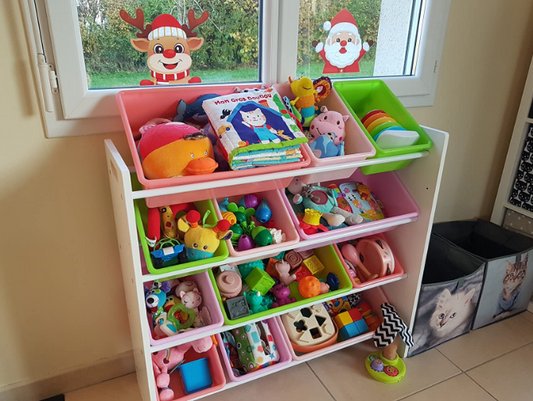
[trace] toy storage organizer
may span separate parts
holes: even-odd
[[[317,254],[324,252],[328,269],[336,269],[341,281],[340,292],[305,300],[292,310],[362,291],[363,299],[371,304],[374,312],[380,313],[379,304],[385,300],[391,302],[406,322],[412,325],[418,292],[417,286],[423,271],[425,254],[447,146],[448,134],[429,128],[424,128],[434,145],[426,154],[406,155],[406,159],[418,159],[401,171],[371,176],[362,176],[359,170],[353,171],[353,164],[348,168],[337,162],[328,166],[331,170],[331,177],[356,177],[369,185],[386,207],[390,217],[373,226],[369,223],[332,231],[322,238],[319,234],[294,240],[287,236],[287,241],[265,252],[258,248],[251,254],[229,254],[225,244],[221,244],[223,252],[210,259],[208,265],[196,264],[179,265],[177,270],[143,269],[145,250],[138,252],[143,241],[142,212],[146,201],[151,207],[191,201],[197,201],[197,208],[215,206],[203,200],[271,191],[283,199],[285,194],[276,191],[286,186],[294,176],[309,176],[317,172],[306,167],[311,161],[310,157],[299,165],[290,167],[292,176],[286,177],[287,173],[266,168],[245,172],[258,175],[269,174],[269,181],[240,185],[233,178],[242,176],[233,172],[201,177],[203,182],[187,177],[154,183],[140,176],[139,181],[144,187],[143,192],[133,188],[136,179],[111,141],[106,139],[106,154],[121,262],[138,383],[143,401],[157,401],[158,395],[152,365],[152,354],[201,338],[237,328],[243,325],[226,321],[221,326],[216,317],[218,312],[223,313],[218,297],[213,306],[210,289],[205,289],[206,278],[213,273],[203,271],[211,267],[226,264],[241,264],[293,249],[318,249]],[[144,286],[155,280],[167,280],[177,275],[193,277],[201,289],[206,305],[211,305],[212,326],[191,330],[154,344],[144,301]],[[365,283],[355,288],[336,247],[328,245],[362,236],[387,231],[385,237],[397,257],[405,274]],[[119,100],[123,119],[131,147],[135,131],[150,118],[158,116],[173,117],[178,98],[189,101],[202,93],[212,93],[213,88],[202,86],[180,91],[180,96],[164,96],[176,93],[176,88],[158,88],[154,90],[133,90],[121,93]],[[253,374],[242,375],[243,380],[225,380],[223,367],[216,347],[211,348],[207,355],[212,383],[211,387],[194,394],[184,395],[179,375],[171,374],[171,384],[177,400],[192,399],[233,387],[362,341],[371,337],[370,332],[305,355],[298,355],[289,349],[278,363]],[[276,321],[286,310],[279,308],[264,316],[253,314],[246,324],[267,318]],[[370,161],[361,159],[361,164],[369,167],[386,165],[392,161],[383,156]],[[192,348],[187,351],[186,361],[206,357],[206,353],[199,355]],[[272,211],[291,215],[292,228],[297,232],[291,207]],[[284,331],[273,329],[273,335],[283,335]],[[140,171],[139,159],[135,159],[135,167]],[[136,221],[136,211],[141,219]]]

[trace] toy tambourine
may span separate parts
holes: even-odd
[[[366,280],[370,280],[392,274],[395,267],[394,257],[388,244],[382,239],[378,237],[368,237],[360,240],[355,246],[347,244],[342,247],[342,253],[345,258],[356,265],[358,269],[362,272]]]

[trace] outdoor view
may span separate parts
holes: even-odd
[[[187,10],[194,9],[198,19],[204,10],[209,10],[209,19],[194,30],[205,40],[201,47],[191,52],[192,62],[190,76],[198,77],[204,82],[247,82],[260,80],[259,57],[260,49],[259,36],[260,0],[77,0],[79,20],[89,87],[93,89],[114,87],[137,86],[144,79],[150,79],[150,70],[147,65],[147,54],[136,50],[130,42],[140,30],[120,18],[120,10],[124,9],[134,19],[137,7],[144,11],[144,26],[151,24],[158,15],[166,13],[172,14],[182,25],[187,23]],[[323,27],[325,21],[330,21],[343,8],[350,10],[356,20],[362,42],[376,42],[379,24],[381,0],[300,0],[298,51],[298,74],[315,78],[323,75],[324,62],[312,42],[325,42],[328,36]],[[345,74],[341,76],[373,76],[376,46],[372,46],[359,62],[360,72]]]

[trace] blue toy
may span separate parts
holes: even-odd
[[[228,211],[228,208],[229,200],[226,196],[223,201],[219,203],[219,207],[220,211],[225,212],[223,211]]]
[[[211,387],[213,383],[209,367],[208,358],[202,358],[195,361],[185,363],[178,367],[183,383],[185,394],[191,394]]]
[[[202,106],[203,101],[214,98],[220,96],[216,94],[205,94],[199,96],[195,101],[189,104],[182,100],[178,104],[177,109],[177,113],[173,120],[175,122],[184,122],[188,120],[193,120],[198,123],[202,124],[206,124],[208,120],[207,116]]]
[[[272,213],[269,207],[268,203],[266,199],[263,199],[262,201],[257,208],[255,212],[255,218],[260,222],[264,224],[269,222],[272,216]]]
[[[329,136],[321,135],[315,140],[309,144],[310,149],[315,153],[315,151],[320,152],[320,158],[326,158],[338,156],[344,156],[344,141],[337,145],[336,146]]]
[[[145,286],[145,298],[146,304],[148,308],[152,314],[154,319],[161,314],[164,310],[164,305],[168,296],[165,294],[171,290],[169,282],[165,281],[163,282],[153,282],[151,289],[149,290]]]
[[[179,243],[176,239],[169,238],[165,238],[159,241],[159,248],[151,252],[151,255],[155,258],[160,260],[164,263],[173,260],[174,258],[178,258],[178,256],[183,250],[185,246]],[[171,246],[164,246],[169,245]]]
[[[333,273],[328,273],[327,277],[326,278],[326,282],[329,286],[331,291],[335,291],[338,290],[339,286],[339,280],[337,276]]]

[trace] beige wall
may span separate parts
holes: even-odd
[[[21,17],[16,0],[0,1],[0,73],[2,77],[0,101],[1,138],[0,155],[0,224],[2,230],[0,252],[0,387],[53,375],[115,356],[131,348],[129,337],[110,196],[104,163],[103,136],[48,140],[44,137],[30,71]],[[450,131],[451,140],[437,215],[438,220],[489,217],[533,46],[533,2],[526,0],[453,0],[435,103],[434,107],[412,110],[421,123]],[[122,134],[109,135],[124,152],[126,148]]]

